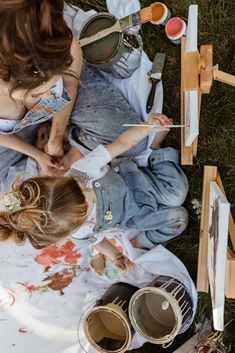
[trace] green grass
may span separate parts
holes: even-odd
[[[184,169],[189,179],[190,189],[186,202],[186,206],[190,215],[188,227],[184,235],[180,237],[175,241],[169,244],[169,249],[179,257],[185,264],[194,280],[196,279],[198,243],[199,235],[199,221],[190,201],[195,198],[201,200],[203,165],[217,165],[222,178],[225,190],[233,212],[235,207],[235,121],[234,88],[214,81],[210,95],[203,95],[200,120],[200,134],[198,144],[198,153],[193,166],[185,167]],[[193,3],[199,5],[199,45],[213,43],[213,50],[214,64],[218,63],[220,69],[235,75],[234,36],[234,0],[200,0],[196,1],[180,0],[169,0],[164,2],[171,11],[173,16],[178,16],[187,20],[188,6]],[[141,33],[144,43],[144,49],[152,60],[157,51],[165,53],[167,57],[163,76],[164,94],[164,105],[163,112],[170,117],[174,118],[175,122],[180,122],[180,46],[176,46],[167,39],[164,33],[164,29],[150,24],[144,24]],[[148,344],[137,350],[133,350],[132,353],[146,353],[161,352],[170,353],[194,333],[194,325],[193,325],[185,334],[177,336],[172,346],[168,349],[163,349],[159,346]],[[211,307],[209,295],[200,293],[197,313],[195,322],[199,322],[211,316]],[[74,0],[73,2],[85,10],[94,9],[98,11],[106,11],[105,0]],[[179,131],[174,131],[167,137],[166,144],[180,149],[180,138]],[[235,300],[227,300],[225,314],[226,322],[235,317]],[[232,323],[229,327],[230,334],[235,342],[235,323]],[[141,7],[151,5],[151,0],[141,0]],[[235,352],[235,343],[233,348]]]

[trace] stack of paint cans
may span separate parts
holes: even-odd
[[[117,283],[111,286],[93,308],[89,309],[85,314],[83,326],[85,335],[90,345],[99,352],[106,353],[123,353],[129,348],[133,335],[136,332],[150,342],[154,344],[159,344],[165,347],[170,345],[173,341],[177,334],[184,330],[185,326],[191,322],[193,315],[193,300],[189,292],[183,283],[174,278],[166,276],[159,276],[146,287],[140,289],[126,283]]]

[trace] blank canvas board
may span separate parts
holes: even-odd
[[[213,316],[213,324],[215,330],[223,331],[224,327],[224,312],[225,290],[226,263],[227,253],[228,231],[230,205],[222,192],[216,182],[211,182],[210,185],[209,219],[208,246],[208,272],[210,289],[212,302]]]

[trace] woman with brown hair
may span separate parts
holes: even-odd
[[[64,20],[63,15],[65,0],[0,0],[0,154],[0,183],[6,178],[9,167],[22,159],[23,155],[29,156],[36,160],[44,175],[52,175],[55,168],[64,168],[60,160],[64,153],[63,146],[63,136],[72,112],[72,121],[76,126],[72,136],[90,150],[100,143],[109,143],[123,131],[122,123],[128,121],[132,123],[137,123],[141,120],[115,88],[105,80],[101,74],[96,70],[87,66],[82,69],[82,52],[71,31]],[[49,139],[43,150],[37,149],[34,145],[37,128],[43,121],[50,120],[53,116]],[[83,84],[80,88],[77,102],[76,99],[81,71]],[[136,149],[136,153],[145,149],[146,142]]]
[[[82,63],[82,54],[63,18],[64,1],[38,0],[0,0],[0,7],[0,113],[0,130],[1,180],[5,176],[7,168],[21,158],[23,154],[35,158],[44,173],[50,174],[51,168],[60,167],[49,155],[54,155],[58,157],[63,155],[62,146],[63,135],[72,111],[75,100]],[[39,123],[53,117],[51,132],[47,147],[49,154],[34,147],[35,131]],[[63,84],[67,91],[63,90],[62,79]]]

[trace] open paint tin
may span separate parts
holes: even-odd
[[[94,307],[88,310],[85,315],[83,327],[85,335],[91,346],[99,352],[106,353],[122,353],[126,351],[130,344],[133,333],[127,312],[130,299],[132,296],[138,289],[137,287],[124,283],[116,283],[108,289]]]

